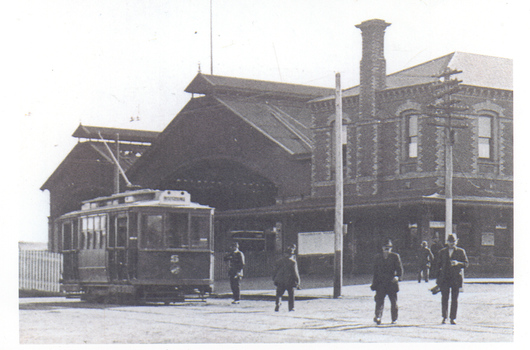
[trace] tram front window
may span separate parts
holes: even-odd
[[[169,216],[168,240],[168,244],[170,248],[183,248],[188,247],[188,214],[171,213]]]
[[[150,249],[164,249],[163,224],[163,215],[142,215],[142,222],[141,243],[142,247]]]

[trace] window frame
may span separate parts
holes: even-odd
[[[477,151],[478,159],[484,161],[495,161],[495,136],[496,132],[495,123],[495,116],[485,113],[478,115],[477,122],[477,139],[478,137],[477,146]],[[486,119],[486,117],[489,121],[489,127],[488,125],[489,136],[483,134],[481,125],[481,121]],[[480,151],[486,148],[480,145],[486,144],[480,140],[487,140],[487,156],[482,155]]]
[[[406,124],[405,128],[406,134],[405,138],[406,144],[406,149],[405,154],[407,160],[414,160],[418,159],[419,153],[418,154],[419,136],[419,120],[420,115],[416,113],[410,113],[405,116],[405,124]],[[413,125],[412,121],[414,117],[415,121],[415,130],[412,130]],[[415,140],[415,142],[411,141]],[[411,146],[414,145],[414,147]]]
[[[101,250],[107,248],[107,234],[109,229],[108,220],[108,214],[90,214],[88,215],[79,216],[80,229],[76,230],[79,235],[78,248],[82,250]]]

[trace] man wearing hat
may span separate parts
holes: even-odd
[[[276,299],[275,312],[279,311],[283,294],[287,291],[288,293],[288,311],[294,311],[294,304],[295,300],[294,293],[295,288],[299,287],[300,279],[295,253],[296,249],[296,245],[294,244],[287,247],[286,255],[277,262],[273,274],[273,280],[276,287]]]
[[[401,278],[403,271],[401,260],[399,254],[392,252],[392,240],[386,240],[382,246],[382,253],[378,254],[375,259],[373,280],[371,286],[370,285],[371,290],[376,291],[375,298],[375,313],[374,322],[380,325],[384,307],[384,298],[388,295],[391,305],[391,314],[392,324],[396,323],[398,316],[397,293],[399,290],[398,282]]]
[[[449,234],[446,247],[440,250],[438,257],[437,270],[438,268],[437,283],[441,291],[442,297],[442,325],[446,322],[448,314],[449,295],[451,295],[451,307],[449,316],[451,324],[456,324],[459,291],[463,284],[462,269],[467,267],[469,263],[465,250],[456,246],[458,241],[456,234]]]
[[[426,283],[429,282],[429,270],[431,266],[434,259],[433,253],[431,251],[428,247],[427,241],[423,241],[419,252],[418,261],[418,283],[421,283],[422,275]]]

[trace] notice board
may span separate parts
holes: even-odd
[[[298,255],[309,255],[334,254],[335,250],[334,244],[335,240],[335,235],[333,231],[320,231],[318,232],[302,232],[298,234]]]

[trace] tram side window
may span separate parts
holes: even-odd
[[[100,218],[101,217],[98,216],[94,217],[94,243],[93,249],[99,249],[101,240],[100,220]]]
[[[74,221],[72,224],[73,229],[72,234],[72,240],[73,238],[72,245],[72,249],[78,249],[79,245],[78,238],[78,225],[77,221]]]
[[[109,227],[108,246],[111,248],[115,247],[116,237],[116,233],[115,235],[116,229],[116,225],[115,227],[116,219],[116,215],[115,217],[114,215],[109,217]]]
[[[209,239],[210,221],[209,217],[202,216],[200,217],[197,216],[193,217],[192,215],[191,222],[191,231],[190,233],[191,247],[198,248],[208,248],[209,244],[208,239]]]
[[[117,222],[116,243],[116,247],[124,247],[126,246],[127,236],[127,226],[128,220],[127,222],[127,217],[118,217]]]
[[[98,249],[104,249],[106,246],[106,237],[107,239],[106,230],[107,232],[106,225],[106,216],[102,215],[94,217],[95,221],[95,237],[96,235],[95,244],[95,248]]]
[[[70,222],[63,224],[63,250],[68,250],[72,249],[72,226]]]
[[[168,228],[168,244],[170,248],[183,248],[188,247],[188,214],[184,213],[185,214],[170,213],[168,221],[169,221]]]
[[[104,249],[106,242],[106,215],[97,215],[95,216],[87,216],[81,218],[81,227],[80,240],[79,245],[80,249]]]
[[[141,247],[145,248],[158,249],[164,248],[163,225],[163,215],[142,215]]]
[[[81,249],[85,249],[86,239],[86,235],[87,219],[86,217],[82,217],[81,220],[81,228],[79,238],[79,243],[78,248]]]
[[[93,249],[94,245],[94,217],[88,217],[87,220],[88,227],[87,230],[87,242],[86,249]]]

